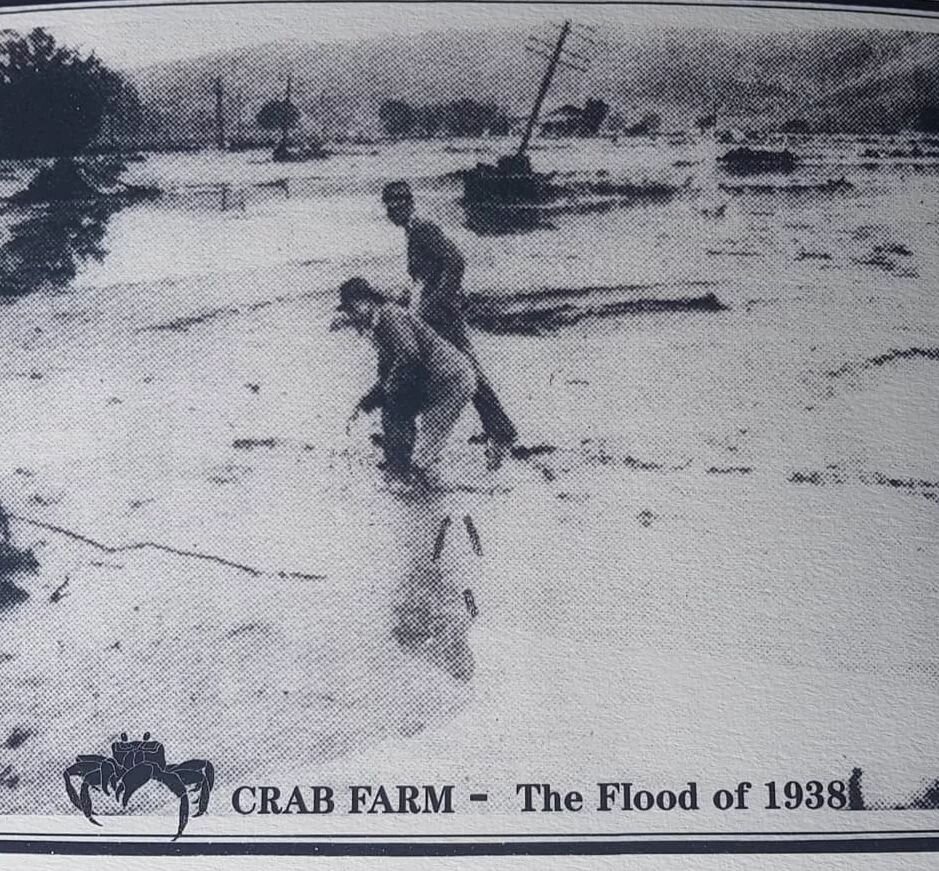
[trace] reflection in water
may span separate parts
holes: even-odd
[[[473,675],[476,663],[467,636],[476,608],[468,583],[469,570],[476,564],[477,558],[463,531],[462,524],[454,524],[445,512],[440,493],[423,493],[409,500],[401,531],[407,558],[405,576],[395,593],[393,610],[395,622],[391,633],[405,651],[429,662],[459,681],[468,682]]]
[[[10,199],[11,205],[0,219],[0,226],[6,225],[6,232],[0,235],[0,299],[13,299],[44,289],[61,289],[73,280],[84,262],[91,259],[101,262],[107,254],[103,242],[109,218],[127,203],[155,196],[157,191],[123,183],[120,178],[125,168],[123,160],[106,159],[86,162],[59,161],[38,171],[25,189]]]
[[[7,217],[15,215],[16,221],[9,227],[6,238],[0,248],[0,299],[13,299],[44,289],[60,289],[73,280],[84,262],[93,259],[100,262],[108,253],[102,245],[109,219],[123,204],[117,200],[102,198],[51,203],[7,211]]]
[[[520,207],[516,208],[464,203],[465,220],[464,225],[478,236],[491,236],[514,235],[555,228],[557,227],[546,219],[544,212],[534,207],[528,208]]]

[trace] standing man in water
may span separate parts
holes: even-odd
[[[405,229],[407,240],[407,269],[412,279],[421,284],[419,296],[411,307],[421,319],[440,335],[468,356],[476,370],[478,387],[473,399],[487,442],[487,452],[490,468],[497,468],[501,463],[505,453],[517,439],[517,432],[483,373],[472,351],[464,320],[462,283],[465,262],[461,252],[437,225],[415,217],[413,194],[407,181],[396,181],[384,185],[382,199],[391,222]]]

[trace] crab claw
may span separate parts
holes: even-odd
[[[154,774],[154,766],[149,763],[140,763],[127,771],[118,781],[115,786],[114,797],[121,801],[123,807],[126,808],[133,794],[151,779]]]

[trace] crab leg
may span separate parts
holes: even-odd
[[[101,788],[105,795],[109,795],[109,786],[115,787],[116,769],[115,764],[111,761],[106,759],[101,764]]]
[[[207,809],[211,792],[214,786],[214,768],[208,760],[192,759],[178,764],[167,766],[167,772],[176,774],[187,787],[196,788],[199,792],[197,811],[193,815],[194,817],[202,815]]]
[[[101,826],[101,823],[94,819],[92,815],[92,805],[90,795],[90,783],[88,778],[83,779],[80,793],[81,809],[89,821],[95,825]]]
[[[76,809],[82,810],[82,807],[79,796],[71,782],[70,776],[68,770],[67,770],[64,776],[66,790],[68,797]]]
[[[203,781],[201,785],[197,812],[194,816],[199,816],[206,812],[208,806],[210,795],[214,785],[214,769],[211,763],[206,760],[203,775]]]
[[[181,835],[188,821],[189,809],[189,800],[186,786],[176,773],[166,771],[156,770],[153,773],[153,779],[157,780],[166,786],[180,798],[178,831],[172,840],[177,840]]]

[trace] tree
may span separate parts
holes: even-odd
[[[379,106],[379,117],[387,134],[391,136],[406,136],[410,134],[415,124],[415,112],[409,104],[401,100],[386,100]]]
[[[109,102],[102,122],[98,141],[112,148],[123,146],[136,140],[143,126],[144,109],[136,88],[130,83],[122,79],[118,84],[113,98]]]
[[[116,110],[120,101],[129,99],[130,87],[123,76],[105,66],[93,53],[84,58],[77,50],[57,45],[54,37],[41,27],[24,36],[11,30],[0,31],[0,155],[11,159],[37,156],[71,158],[83,151],[97,135],[108,112]]]
[[[595,136],[598,132],[609,111],[609,107],[603,100],[590,98],[586,102],[580,118],[580,134],[583,136]]]
[[[300,119],[300,111],[292,101],[286,100],[271,100],[263,105],[257,114],[256,119],[258,125],[266,130],[288,130],[297,126]]]
[[[390,100],[383,102],[379,109],[379,115],[387,134],[395,136],[433,137],[442,132],[454,136],[478,137],[485,134],[504,135],[508,133],[510,125],[506,112],[491,101],[482,103],[469,98],[461,98],[447,103],[413,107],[404,101]]]
[[[437,135],[444,125],[445,119],[444,107],[436,104],[414,108],[412,112],[413,119],[411,131],[422,136],[431,138]]]

